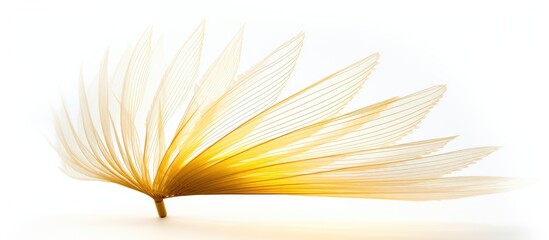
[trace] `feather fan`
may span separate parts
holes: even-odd
[[[202,23],[183,44],[170,62],[164,67],[159,57],[160,41],[153,41],[151,28],[146,31],[133,48],[129,50],[110,74],[108,67],[108,52],[101,63],[97,79],[92,88],[87,88],[80,77],[78,121],[74,121],[66,108],[55,116],[57,139],[56,149],[63,161],[63,170],[74,178],[112,182],[146,194],[154,200],[160,217],[167,216],[163,199],[178,196],[213,194],[274,194],[414,200],[431,200],[456,198],[504,191],[508,179],[501,177],[443,177],[475,162],[494,151],[495,147],[481,147],[443,153],[434,153],[455,137],[448,137],[414,142],[396,143],[413,130],[442,96],[446,86],[434,86],[403,97],[396,97],[346,113],[341,111],[361,88],[377,64],[379,55],[372,54],[326,77],[282,100],[277,99],[295,67],[305,35],[299,34],[283,43],[253,67],[237,76],[244,31],[239,31],[202,76],[197,75],[204,38],[204,23]]]

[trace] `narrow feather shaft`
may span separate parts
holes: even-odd
[[[163,199],[159,199],[161,200],[155,200],[155,204],[158,214],[160,218],[163,218],[167,216],[167,213]]]

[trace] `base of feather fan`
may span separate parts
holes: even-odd
[[[167,216],[167,212],[164,204],[163,199],[159,199],[161,200],[155,200],[155,203],[158,214],[160,218],[163,218]]]

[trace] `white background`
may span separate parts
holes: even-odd
[[[137,1],[0,1],[0,160],[1,195],[0,202],[0,239],[161,239],[255,239],[259,238],[304,239],[336,238],[425,239],[548,239],[543,230],[547,216],[548,126],[547,110],[549,71],[549,7],[541,1],[356,1],[195,1],[191,2]],[[241,69],[246,69],[280,43],[301,31],[306,33],[305,46],[285,95],[374,52],[381,52],[381,63],[360,94],[351,104],[350,109],[398,95],[402,95],[437,84],[447,84],[449,91],[410,140],[456,135],[461,135],[448,146],[448,150],[483,145],[500,145],[502,149],[458,174],[515,176],[527,180],[527,187],[508,193],[449,201],[413,202],[281,196],[202,196],[166,199],[169,218],[157,219],[152,200],[142,194],[110,184],[69,179],[58,170],[59,160],[45,139],[53,135],[50,107],[59,103],[59,90],[74,102],[78,72],[82,65],[87,77],[93,77],[104,51],[109,47],[114,59],[136,40],[147,26],[154,26],[156,36],[164,35],[167,50],[173,50],[202,20],[206,19],[207,29],[202,71],[243,23],[247,23]]]

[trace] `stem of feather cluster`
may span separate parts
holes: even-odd
[[[167,212],[164,204],[163,199],[157,200],[155,198],[155,203],[158,214],[160,218],[163,218],[167,216]]]

